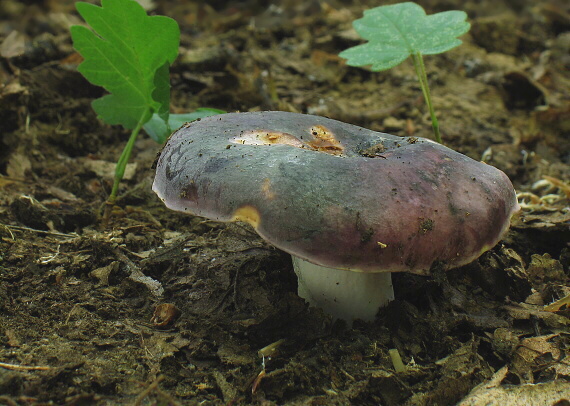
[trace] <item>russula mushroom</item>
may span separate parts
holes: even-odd
[[[285,112],[253,112],[216,115],[185,125],[171,136],[158,159],[153,189],[168,208],[220,221],[243,221],[251,224],[261,237],[291,255],[299,281],[299,295],[337,318],[372,320],[381,306],[394,298],[390,272],[409,272],[428,275],[434,263],[447,270],[467,264],[498,243],[509,226],[511,217],[519,208],[512,184],[503,172],[427,139],[388,135],[323,117]]]

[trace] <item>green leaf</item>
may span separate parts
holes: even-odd
[[[412,2],[377,7],[364,11],[364,17],[353,22],[354,28],[361,37],[369,42],[347,49],[338,55],[346,59],[349,66],[365,66],[370,65],[373,71],[385,70],[398,65],[412,54],[438,54],[454,48],[462,43],[457,37],[469,31],[471,25],[466,21],[467,15],[464,11],[447,11],[427,16],[422,7]]]
[[[178,128],[188,122],[214,115],[226,113],[225,111],[211,108],[199,108],[192,113],[180,114],[170,114],[168,118],[168,126],[166,123],[158,114],[153,114],[152,118],[145,124],[143,128],[152,139],[159,143],[164,143],[173,130]]]
[[[169,64],[170,63],[166,62],[156,71],[154,79],[154,84],[155,88],[152,94],[153,100],[157,101],[159,105],[156,112],[165,122],[168,122],[169,113],[170,109],[170,85]]]
[[[93,30],[83,26],[71,26],[71,33],[74,47],[84,58],[78,69],[91,83],[103,87],[111,93],[93,102],[93,108],[102,119],[109,124],[120,124],[129,129],[135,128],[139,122],[146,122],[154,112],[160,111],[161,116],[167,117],[169,91],[168,66],[177,58],[180,34],[177,22],[165,16],[148,16],[143,8],[135,0],[102,0],[102,7],[82,2],[76,3],[76,9]]]

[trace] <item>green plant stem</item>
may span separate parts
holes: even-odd
[[[437,119],[435,113],[432,102],[424,63],[423,58],[420,52],[415,52],[417,53],[412,53],[412,58],[415,70],[418,77],[423,95],[429,110],[435,139],[438,143],[442,143],[441,135],[439,129],[439,124]]]
[[[148,116],[149,110],[148,108],[142,115],[136,126],[131,133],[128,141],[124,148],[120,157],[117,162],[116,166],[113,186],[110,194],[106,202],[104,217],[104,223],[107,223],[111,210],[116,200],[120,183],[123,178],[126,167],[129,160],[136,140],[140,131],[147,120],[145,122],[144,118]]]

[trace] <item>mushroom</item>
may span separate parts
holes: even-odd
[[[407,272],[428,275],[434,264],[445,270],[468,264],[498,243],[509,227],[511,217],[519,208],[514,189],[507,176],[501,171],[427,139],[388,135],[323,117],[294,113],[270,111],[216,115],[185,125],[171,136],[158,159],[153,189],[168,208],[223,222],[242,221],[251,224],[260,236],[278,248],[292,255],[295,271],[298,277],[299,295],[336,318],[373,320],[379,308],[394,299],[390,272]]]

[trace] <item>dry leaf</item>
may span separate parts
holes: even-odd
[[[85,166],[94,172],[99,176],[104,178],[113,179],[115,175],[115,171],[116,163],[100,160],[85,160]],[[136,171],[137,165],[136,163],[128,163],[126,166],[123,178],[124,180],[128,180],[132,179]]]
[[[475,387],[457,406],[478,406],[482,405],[497,406],[543,406],[566,405],[570,400],[570,383],[568,382],[557,380],[545,383],[537,384],[510,385],[500,386],[500,384],[506,376],[509,369],[505,366],[495,373],[495,374],[490,380]]]
[[[513,357],[513,370],[517,372],[521,376],[527,377],[532,380],[533,372],[539,369],[543,370],[552,368],[556,371],[556,375],[563,375],[570,376],[570,353],[565,350],[561,350],[562,346],[550,341],[559,336],[557,333],[547,335],[522,339]]]
[[[545,312],[546,311],[553,312],[557,312],[561,310],[566,310],[570,308],[570,295],[568,295],[544,307]]]
[[[26,36],[23,34],[15,30],[13,30],[4,40],[0,45],[0,56],[5,58],[9,58],[16,57],[24,53],[25,49]]]
[[[30,172],[32,168],[31,162],[27,156],[21,153],[17,152],[11,155],[9,159],[6,171],[8,176],[15,179],[26,179],[26,173]]]
[[[505,305],[503,308],[508,312],[510,316],[517,320],[528,320],[532,317],[535,317],[541,320],[549,327],[553,329],[558,329],[567,331],[570,324],[570,320],[567,318],[561,315],[544,310],[542,306],[533,305],[524,303]]]

